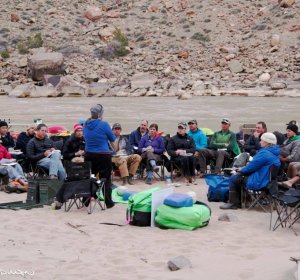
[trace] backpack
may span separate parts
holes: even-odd
[[[128,200],[128,207],[126,215],[127,220],[130,225],[140,226],[144,227],[145,226],[150,226],[151,224],[151,213],[152,197],[152,193],[156,191],[160,190],[159,186],[151,189],[147,190],[131,195]]]
[[[205,178],[206,183],[209,187],[207,195],[208,201],[213,202],[227,202],[229,198],[229,182],[230,178],[229,177],[225,177],[221,175],[206,175]]]

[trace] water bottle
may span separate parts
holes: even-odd
[[[171,178],[171,176],[165,176],[166,184],[170,185],[172,183]]]

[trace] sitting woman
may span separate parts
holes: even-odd
[[[157,164],[156,166],[157,161],[161,160],[161,156],[165,150],[164,146],[164,142],[162,138],[158,133],[158,125],[154,123],[150,125],[149,130],[149,134],[144,136],[139,143],[138,152],[141,153],[142,160],[146,159],[147,163],[147,168],[146,166],[147,171],[146,184],[152,185],[153,174],[153,171],[157,172],[158,170]]]
[[[167,151],[170,156],[172,161],[173,159],[180,168],[183,175],[186,179],[186,184],[192,183],[196,184],[195,178],[195,157],[193,156],[196,150],[195,142],[191,137],[186,134],[186,127],[187,127],[186,123],[180,122],[178,125],[178,130],[176,135],[172,137],[168,143],[167,147]]]
[[[272,133],[264,133],[261,137],[260,146],[261,144],[261,149],[259,149],[251,161],[244,167],[240,169],[238,173],[230,178],[229,193],[229,202],[219,207],[222,209],[235,209],[240,208],[241,204],[241,188],[243,187],[254,190],[259,190],[267,186],[269,182],[269,174],[272,166],[280,167],[280,149],[278,145],[276,145],[277,141],[276,136]]]
[[[20,183],[19,190],[20,191],[27,191],[28,189],[28,183],[26,179],[25,178],[22,168],[11,156],[5,147],[0,143],[0,164],[1,162],[0,169],[0,174],[2,175],[6,175],[8,176],[10,180],[18,181]]]

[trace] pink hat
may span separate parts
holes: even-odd
[[[75,132],[80,129],[82,130],[83,129],[82,125],[78,124],[76,124],[72,127],[74,128],[74,132]]]

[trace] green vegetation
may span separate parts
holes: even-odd
[[[116,27],[113,33],[113,40],[119,42],[119,46],[115,51],[116,56],[126,56],[129,52],[127,48],[129,42],[127,37],[120,29]]]
[[[196,32],[191,38],[191,39],[198,40],[203,42],[207,42],[211,40],[210,39],[209,36],[203,34],[199,32]]]
[[[9,58],[10,56],[8,50],[4,50],[0,52],[1,57],[5,59]]]
[[[27,54],[29,51],[29,49],[42,47],[43,45],[43,40],[41,34],[42,33],[38,33],[31,37],[28,37],[26,41],[21,41],[17,43],[17,48],[20,54]]]

